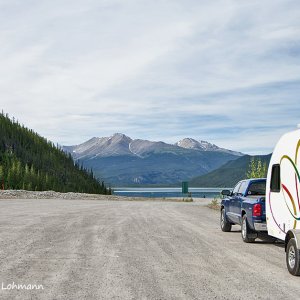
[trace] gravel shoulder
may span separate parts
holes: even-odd
[[[81,193],[75,193],[71,192],[67,193],[63,193],[52,191],[38,191],[16,190],[0,190],[0,200],[3,199],[51,199],[80,200],[97,200],[124,201],[154,201],[183,202],[184,198],[183,197],[175,198],[157,198],[135,197],[126,197],[114,195],[91,194]],[[189,198],[185,198],[186,202],[188,202]],[[207,197],[207,201],[211,201],[211,199]],[[204,202],[206,200],[203,198]]]
[[[1,199],[0,204],[0,284],[5,287],[13,282],[17,284],[43,284],[43,290],[10,290],[0,289],[0,299],[167,299],[295,299],[300,292],[300,278],[290,276],[286,269],[283,244],[275,244],[267,240],[259,240],[253,244],[242,243],[239,226],[234,226],[232,233],[222,233],[219,228],[219,212],[206,207],[210,199],[198,199],[192,203],[163,201],[128,201],[122,197],[123,201],[111,201],[110,196],[103,196],[99,202],[94,199]]]

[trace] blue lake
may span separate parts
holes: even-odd
[[[133,197],[148,197],[153,198],[160,197],[183,197],[182,192],[181,194],[182,188],[145,188],[139,187],[141,188],[134,188],[120,187],[118,188],[113,188],[114,193],[115,195]],[[210,198],[219,197],[220,193],[223,188],[189,188],[189,192],[191,192],[192,197],[197,198],[204,198],[202,197]]]

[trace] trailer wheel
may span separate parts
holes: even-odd
[[[230,232],[232,227],[231,223],[229,222],[228,221],[226,217],[225,210],[226,209],[222,208],[220,218],[220,222],[221,230],[224,232]]]
[[[252,243],[256,240],[255,239],[257,236],[249,227],[247,219],[247,215],[245,213],[242,218],[241,231],[242,238],[245,243]]]
[[[296,242],[294,238],[291,238],[288,243],[286,251],[286,262],[288,270],[291,274],[295,276],[299,276],[300,274],[300,254],[298,249],[297,248]]]

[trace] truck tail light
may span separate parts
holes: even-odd
[[[255,204],[253,207],[253,216],[261,216],[262,214],[262,209],[261,204]]]

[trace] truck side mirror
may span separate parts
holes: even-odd
[[[231,191],[229,190],[222,190],[221,193],[223,196],[227,196],[231,195]]]

